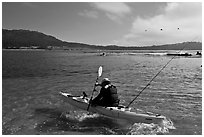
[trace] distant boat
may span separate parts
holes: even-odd
[[[167,53],[168,56],[192,56],[192,54],[188,53]]]
[[[197,51],[196,55],[202,55],[202,53],[198,51]]]
[[[104,52],[99,55],[101,56],[106,56],[106,53]]]

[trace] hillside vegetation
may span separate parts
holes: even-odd
[[[2,48],[5,49],[18,49],[23,48],[42,49],[94,49],[113,50],[181,50],[185,45],[185,50],[202,50],[202,43],[200,42],[186,42],[174,44],[170,44],[155,46],[151,46],[137,47],[137,45],[129,47],[113,45],[105,46],[91,45],[87,44],[70,42],[62,41],[54,37],[40,32],[20,29],[21,30],[11,30],[3,29],[2,32]]]

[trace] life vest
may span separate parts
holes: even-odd
[[[119,101],[120,101],[118,97],[117,90],[117,88],[116,87],[112,85],[110,85],[106,86],[107,87],[101,89],[101,91],[103,95],[102,101],[101,99],[103,105],[106,106],[117,106],[119,105]]]

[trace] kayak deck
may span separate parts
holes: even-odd
[[[154,114],[150,112],[142,113],[135,112],[131,111],[131,108],[127,108],[124,106],[112,107],[94,106],[90,105],[88,112],[89,111],[94,113],[98,113],[112,118],[121,119],[125,119],[132,122],[137,123],[161,123],[165,118],[165,117],[158,114]],[[89,98],[82,96],[74,96],[68,93],[66,93],[60,92],[60,93],[65,101],[74,106],[83,110],[87,110],[89,103]]]

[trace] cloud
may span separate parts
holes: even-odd
[[[188,41],[201,41],[202,37],[202,3],[195,2],[195,3],[186,2],[186,3],[181,2],[179,3],[168,3],[164,9],[163,10],[163,14],[156,15],[152,17],[144,18],[137,16],[132,24],[132,26],[130,32],[123,37],[122,40],[117,41],[117,44],[123,45],[124,44],[129,45],[133,44],[134,45],[139,45],[143,46],[146,45],[161,44],[174,43]]]
[[[125,17],[125,15],[126,15],[130,13],[131,13],[131,9],[130,8],[127,4],[119,2],[97,2],[95,3],[91,3],[91,6],[98,10],[105,12],[105,15],[110,19],[117,22],[121,22],[121,18]]]
[[[84,10],[83,12],[77,13],[81,16],[92,18],[98,18],[98,13],[96,11]]]

